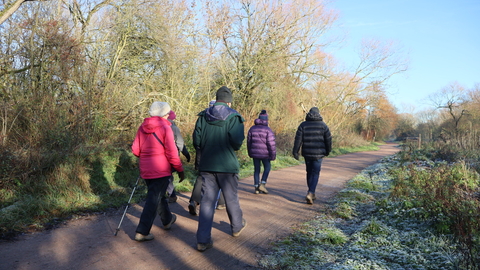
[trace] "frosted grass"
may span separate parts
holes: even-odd
[[[462,269],[461,264],[463,257],[457,250],[457,244],[450,235],[438,235],[431,227],[429,221],[420,221],[416,219],[423,210],[416,208],[405,210],[400,206],[401,202],[393,202],[388,199],[389,192],[393,185],[393,179],[388,173],[390,168],[397,166],[399,162],[394,155],[383,159],[378,163],[365,169],[348,183],[346,188],[340,192],[332,203],[333,207],[328,211],[321,213],[313,220],[301,225],[292,235],[276,243],[271,253],[261,257],[258,264],[264,269],[314,269],[337,270],[343,269],[356,270],[408,269],[433,270]],[[426,162],[417,165],[419,169],[434,165]]]

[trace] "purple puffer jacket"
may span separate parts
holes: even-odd
[[[268,120],[259,119],[255,119],[254,123],[255,125],[251,127],[248,133],[247,140],[247,146],[249,157],[253,158],[275,160],[276,158],[276,151],[275,136],[272,130],[268,126]]]

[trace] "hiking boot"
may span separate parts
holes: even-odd
[[[268,194],[268,190],[266,189],[265,184],[261,184],[258,188],[258,189],[261,193]]]
[[[238,237],[245,228],[246,228],[247,224],[246,220],[244,219],[242,219],[242,223],[243,227],[237,232],[233,232],[232,235],[234,237]]]
[[[260,192],[259,188],[257,185],[255,188],[254,194],[259,194]]]
[[[175,214],[172,214],[172,218],[170,222],[166,225],[164,225],[164,229],[166,230],[170,230],[172,225],[174,224],[177,218]]]
[[[169,203],[175,203],[177,201],[178,197],[176,196],[172,196],[170,197],[169,198]]]
[[[198,206],[199,204],[197,202],[193,201],[188,205],[189,213],[192,215],[197,216],[198,214]]]
[[[135,238],[136,241],[140,242],[153,240],[154,239],[154,235],[150,233],[151,234],[145,235],[144,235],[140,233],[136,233]]]
[[[206,251],[204,250],[209,249],[213,247],[213,242],[208,242],[210,243],[197,243],[197,250],[201,252]]]
[[[217,205],[216,209],[218,210],[222,210],[226,208],[226,205],[224,204],[221,204]]]
[[[314,196],[316,196],[312,193],[308,192],[307,196],[305,197],[307,204],[313,204]]]

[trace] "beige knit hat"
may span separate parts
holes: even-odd
[[[152,103],[152,104],[149,111],[150,116],[158,116],[162,117],[168,114],[171,110],[170,105],[166,102],[162,102],[156,101]]]

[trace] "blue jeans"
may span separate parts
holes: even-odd
[[[261,159],[253,158],[254,168],[254,184],[257,188],[258,187],[260,183],[260,176],[259,178],[261,167],[261,163],[263,163],[264,171],[262,175],[261,182],[262,184],[266,184],[269,173],[271,169],[271,164],[269,159]]]
[[[315,192],[318,182],[321,169],[321,165],[323,159],[313,160],[306,159],[305,162],[306,165],[307,179],[308,192],[315,194]]]
[[[239,204],[238,189],[238,174],[232,173],[201,172],[202,180],[202,196],[200,206],[197,235],[197,243],[208,243],[212,241],[211,234],[213,223],[215,208],[220,188],[222,190],[225,200],[226,209],[233,233],[241,230],[243,226],[242,222],[243,218],[243,214]]]
[[[168,224],[172,218],[172,214],[169,208],[168,201],[166,197],[166,191],[168,186],[170,182],[170,176],[154,179],[145,179],[148,188],[146,201],[140,219],[139,223],[137,227],[136,232],[145,235],[149,234],[157,214],[160,216],[163,225]]]

